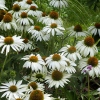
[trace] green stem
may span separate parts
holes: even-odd
[[[89,73],[87,77],[88,85],[88,100],[90,100],[90,86],[89,81],[90,83],[89,77]]]

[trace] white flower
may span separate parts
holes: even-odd
[[[100,23],[95,23],[95,24],[89,27],[88,30],[91,34],[92,32],[92,35],[95,35],[93,36],[98,35],[100,36]]]
[[[62,71],[66,69],[64,68],[68,65],[67,62],[68,61],[70,60],[68,59],[62,54],[56,54],[58,53],[54,54],[53,54],[48,57],[44,60],[46,60],[47,67],[50,69],[54,69],[53,70],[55,69],[62,70]]]
[[[76,71],[75,66],[77,65],[72,61],[67,61],[67,65],[68,64],[65,69],[67,72],[68,73],[75,73]]]
[[[63,25],[63,22],[61,18],[59,17],[58,12],[54,11],[51,11],[49,15],[47,17],[46,15],[44,19],[42,19],[43,21],[42,22],[47,25],[53,23],[57,23],[59,25]]]
[[[28,50],[32,50],[33,48],[32,40],[31,42],[30,40],[26,38],[22,41],[24,42],[24,46],[22,50],[27,51]]]
[[[28,17],[27,13],[25,12],[21,12],[21,15],[20,16],[16,21],[17,24],[20,25],[24,26],[25,25],[29,25],[34,23],[32,19]]]
[[[43,91],[39,90],[34,90],[29,94],[25,94],[25,96],[24,100],[37,100],[35,99],[40,100],[40,99],[43,100],[54,100],[52,96],[51,98],[51,94],[44,93]]]
[[[80,60],[79,63],[78,68],[79,66],[80,70],[84,70],[85,68],[86,72],[87,70],[86,70],[87,66],[91,65],[92,66],[90,70],[88,70],[88,73],[91,77],[96,77],[94,76],[98,77],[100,74],[100,60],[97,59],[99,58],[97,58],[93,56],[94,57],[85,58]]]
[[[47,34],[52,34],[52,36],[57,35],[62,35],[64,30],[65,30],[62,26],[55,23],[50,23],[52,24],[49,24],[43,28],[43,31]]]
[[[35,6],[30,6],[30,8],[26,10],[27,14],[34,17],[40,17],[42,15],[42,11],[37,10],[37,7]]]
[[[74,61],[78,60],[82,58],[80,54],[76,48],[75,46],[66,45],[60,49],[59,52],[63,53],[67,58],[73,61]]]
[[[12,29],[12,28],[16,30],[17,28],[16,22],[15,21],[13,17],[10,13],[7,13],[7,15],[6,13],[0,23],[0,27],[1,29],[6,31]]]
[[[41,40],[48,41],[50,37],[50,34],[47,34],[44,32],[43,31],[40,27],[41,26],[32,26],[28,29],[28,33],[31,33],[32,37],[30,38],[36,38],[37,41],[43,41]]]
[[[11,13],[15,19],[18,19],[20,17],[21,13],[23,10],[22,11],[20,5],[16,4],[14,4],[12,8],[13,9],[8,12]]]
[[[27,87],[26,92],[30,93],[34,90],[39,90],[44,91],[44,85],[38,82],[30,81],[27,85]]]
[[[45,67],[45,63],[39,54],[35,55],[33,54],[29,54],[31,55],[27,55],[22,58],[22,60],[25,60],[26,61],[23,66],[24,67],[33,69],[31,70],[36,72],[40,70],[40,72],[43,68],[44,65]]]
[[[77,50],[79,51],[81,55],[85,57],[89,56],[93,56],[98,53],[98,50],[95,44],[94,43],[94,39],[90,36],[87,37],[83,40],[78,42],[76,45]]]
[[[2,47],[1,53],[4,53],[6,50],[6,56],[10,51],[10,49],[12,49],[17,52],[21,50],[24,46],[23,43],[23,39],[21,39],[21,36],[17,36],[15,35],[11,37],[10,36],[6,37],[0,36],[0,47]]]
[[[2,96],[1,95],[1,99],[3,97],[9,98],[7,99],[12,100],[10,99],[14,97],[15,98],[19,98],[19,97],[24,95],[24,93],[26,90],[26,85],[22,85],[22,80],[19,80],[17,83],[16,80],[12,80],[14,81],[10,81],[7,83],[0,83],[4,86],[0,86],[0,92],[4,92]]]
[[[67,28],[67,30],[69,34],[69,36],[75,36],[76,38],[79,37],[86,36],[86,34],[87,32],[82,30],[82,27],[79,25],[75,25],[77,26],[74,26]]]
[[[69,80],[67,79],[71,77],[71,74],[66,74],[68,73],[56,70],[54,70],[49,73],[48,74],[45,79],[46,81],[46,83],[48,83],[50,88],[54,86],[55,88],[64,87],[65,84],[68,84]]]
[[[68,2],[67,4],[66,0],[51,0],[49,4],[51,6],[59,8],[65,7],[64,8],[68,6]]]

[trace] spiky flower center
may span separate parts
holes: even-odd
[[[74,46],[72,46],[68,48],[68,52],[71,53],[77,52],[76,51],[76,47]]]
[[[17,12],[18,11],[20,10],[20,6],[18,4],[14,4],[12,8],[13,10]]]
[[[32,62],[37,62],[38,61],[38,57],[36,56],[32,56],[28,59]]]
[[[32,91],[30,95],[29,100],[44,100],[44,93],[43,95],[42,91],[38,90],[33,90],[35,91]]]
[[[5,37],[4,42],[5,44],[9,45],[13,43],[14,42],[13,38],[8,36],[9,37]]]
[[[82,32],[82,27],[80,25],[76,25],[74,28],[74,31],[78,32]]]
[[[93,66],[94,67],[98,65],[98,59],[95,57],[90,57],[87,62],[88,64]]]
[[[39,74],[36,74],[36,78],[40,79],[44,77],[43,76],[40,72]]]
[[[70,66],[70,62],[68,61],[67,60],[67,65]]]
[[[26,12],[22,12],[21,14],[21,18],[27,18],[27,16],[28,16]]]
[[[56,81],[58,81],[62,79],[63,75],[63,73],[57,70],[54,70],[52,73],[52,79]]]
[[[29,85],[30,86],[35,90],[36,90],[38,86],[36,82],[33,82],[29,83]]]
[[[98,29],[100,29],[100,23],[95,23],[95,27]]]
[[[53,28],[57,28],[57,24],[56,23],[52,23],[50,27]]]
[[[4,15],[8,12],[2,9],[0,9],[0,14]]]
[[[55,61],[59,61],[61,58],[62,57],[58,54],[54,54],[52,57],[52,60]]]
[[[4,15],[3,20],[5,23],[8,23],[12,21],[12,17],[8,15]]]
[[[2,14],[0,14],[0,22],[2,20],[4,15]]]
[[[52,12],[51,11],[49,15],[52,19],[56,19],[54,20],[58,19],[58,15],[59,16],[57,12],[53,11]]]
[[[38,31],[42,30],[41,29],[40,26],[34,26],[34,29]]]
[[[32,0],[27,0],[26,3],[30,5],[32,4]]]
[[[46,15],[46,13],[44,11],[42,14],[42,17],[45,17]]]
[[[11,13],[10,13],[6,13],[6,15],[9,15],[12,19],[13,17]]]
[[[9,87],[9,90],[12,92],[16,92],[17,91],[17,87],[14,85],[13,85]]]
[[[26,38],[22,41],[26,44],[28,43],[28,39]]]
[[[86,46],[92,47],[93,46],[95,41],[94,40],[91,36],[89,36],[85,38],[84,43]]]
[[[32,6],[31,5],[30,10],[36,11],[37,10],[36,6]]]
[[[18,98],[15,100],[23,100],[19,98]]]

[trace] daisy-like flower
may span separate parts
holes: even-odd
[[[57,24],[58,23],[52,23],[48,25],[43,28],[43,31],[47,34],[52,34],[52,36],[57,35],[62,35],[64,30],[65,30],[63,26],[62,28],[62,26]]]
[[[89,27],[88,30],[91,34],[92,32],[92,36],[93,34],[94,36],[98,34],[100,37],[100,23],[95,23],[94,25]]]
[[[1,29],[6,31],[12,29],[12,28],[16,30],[17,28],[16,22],[15,21],[11,13],[7,13],[7,15],[6,13],[0,23],[0,27]]]
[[[45,67],[45,63],[39,54],[35,55],[33,54],[29,54],[31,55],[27,55],[22,58],[22,60],[25,60],[26,61],[23,66],[24,67],[33,69],[31,70],[36,72],[40,70],[41,72],[43,68],[44,65]]]
[[[24,11],[25,10],[30,8],[30,6],[36,6],[38,8],[37,4],[34,4],[36,3],[32,0],[23,0],[23,3],[21,3],[21,7]]]
[[[14,98],[18,98],[24,95],[24,92],[26,92],[26,85],[24,85],[22,84],[22,80],[19,80],[17,83],[16,80],[12,80],[14,81],[10,81],[7,83],[0,83],[4,86],[0,86],[0,92],[4,92],[2,96],[1,95],[1,99],[3,97],[9,98],[6,100],[11,100],[14,96]]]
[[[54,69],[62,70],[62,71],[66,69],[64,68],[68,65],[67,62],[68,61],[70,60],[68,59],[62,54],[56,54],[58,53],[54,54],[53,54],[48,57],[44,60],[46,60],[47,67],[50,69],[56,70]]]
[[[49,4],[49,5],[57,8],[60,8],[64,7],[64,8],[68,6],[68,2],[67,4],[66,0],[51,0]]]
[[[33,48],[33,46],[32,41],[28,40],[30,39],[25,38],[23,41],[24,45],[23,50],[25,51],[34,49]]]
[[[63,25],[62,19],[60,18],[58,12],[54,11],[51,11],[48,16],[45,17],[45,19],[43,19],[43,23],[45,23],[47,25],[53,23],[57,23],[59,25]]]
[[[31,7],[27,10],[26,11],[28,15],[35,17],[40,17],[42,13],[42,11],[37,10],[37,7],[35,6],[29,6]]]
[[[50,37],[50,34],[46,34],[41,28],[40,26],[32,26],[28,29],[28,33],[31,33],[32,37],[30,38],[36,38],[37,41],[43,41],[41,40],[48,41]]]
[[[68,66],[66,66],[65,71],[66,69],[67,73],[75,73],[76,71],[75,66],[77,65],[72,61],[67,61]]]
[[[51,98],[51,94],[44,94],[44,92],[40,90],[33,90],[29,95],[28,93],[24,99],[25,100],[54,100],[52,96]]]
[[[94,37],[95,42],[97,42],[97,46],[100,46],[100,41],[98,41],[100,38],[100,23],[95,23],[95,24],[89,27],[88,30],[90,34],[92,34],[93,39]]]
[[[21,26],[29,25],[34,23],[32,19],[29,17],[28,16],[26,12],[21,12],[21,15],[20,16],[16,21],[18,25],[23,25]]]
[[[81,70],[85,70],[83,69],[88,67],[88,73],[91,77],[96,77],[94,76],[98,77],[100,74],[100,60],[97,59],[99,58],[92,56],[94,57],[85,58],[80,60],[79,63],[79,67]],[[91,65],[93,67],[89,67]]]
[[[30,93],[34,90],[39,90],[44,91],[44,85],[37,82],[32,82],[34,81],[30,82],[29,82],[27,86],[27,92]]]
[[[95,43],[94,39],[90,36],[87,37],[83,40],[78,42],[76,45],[77,50],[79,51],[81,55],[85,57],[89,56],[93,56],[98,53],[98,50],[95,44]]]
[[[22,10],[21,11],[21,6],[17,4],[14,4],[12,8],[13,9],[8,12],[11,13],[15,19],[19,18],[21,14]]]
[[[55,88],[64,87],[65,84],[68,84],[69,80],[67,79],[71,77],[71,74],[66,74],[68,73],[56,70],[51,71],[48,75],[47,75],[45,79],[46,81],[46,83],[48,83],[50,88],[54,86]]]
[[[11,36],[6,37],[0,36],[0,47],[2,47],[1,53],[4,53],[6,50],[6,55],[10,52],[10,48],[11,49],[17,52],[21,50],[24,46],[23,43],[23,39],[21,39],[21,36],[17,36],[15,35],[11,37]]]
[[[69,36],[75,36],[76,38],[79,37],[86,36],[86,34],[87,32],[82,30],[82,26],[78,24],[78,25],[67,28],[68,32],[69,32]]]
[[[63,47],[58,51],[64,54],[67,58],[73,61],[75,61],[79,59],[81,59],[81,55],[80,54],[77,50],[75,46],[73,46],[67,45]]]

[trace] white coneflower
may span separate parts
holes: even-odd
[[[57,8],[61,8],[64,7],[64,8],[68,6],[68,4],[66,0],[51,0],[49,4],[49,5]]]
[[[41,28],[40,26],[36,25],[35,26],[32,26],[28,29],[28,33],[31,33],[32,37],[30,38],[33,38],[34,40],[34,38],[38,41],[43,41],[41,40],[48,41],[50,37],[50,34],[46,34]]]
[[[22,10],[21,11],[21,6],[17,4],[14,4],[12,8],[13,9],[8,12],[11,13],[15,19],[18,19],[20,17]]]
[[[33,54],[29,54],[31,55],[27,55],[22,58],[22,60],[25,60],[26,61],[23,66],[24,67],[33,69],[31,70],[36,72],[40,70],[41,72],[43,68],[44,65],[45,67],[45,62],[44,61],[40,55],[40,54],[35,55]]]
[[[93,36],[98,35],[100,36],[100,23],[95,23],[95,24],[89,27],[88,30],[91,34],[92,32],[92,35],[95,35]]]
[[[15,35],[11,37],[11,36],[6,37],[0,36],[0,47],[2,47],[1,53],[4,53],[6,50],[6,56],[10,51],[11,49],[15,51],[16,52],[21,51],[19,50],[23,49],[24,45],[23,43],[23,39],[21,39],[21,36],[17,36]]]
[[[79,61],[79,65],[78,65],[81,70],[83,70],[82,72],[84,73],[84,67],[85,68],[87,68],[88,66],[88,73],[90,76],[95,77],[96,76],[97,78],[100,74],[100,60],[98,60],[98,58],[93,56],[93,57],[86,58],[82,59]],[[90,66],[91,67],[89,67],[89,66]],[[86,69],[85,70],[87,71]],[[87,73],[87,72],[86,71],[86,73]]]
[[[33,43],[31,42],[33,41],[28,40],[30,39],[24,38],[23,42],[24,46],[22,50],[27,51],[28,50],[32,50],[34,47]]]
[[[12,28],[16,30],[17,28],[16,22],[15,21],[11,13],[6,13],[0,23],[0,27],[1,29],[6,31],[12,29]]]
[[[88,32],[84,31],[83,32],[82,26],[78,24],[79,25],[77,25],[67,28],[67,30],[69,34],[69,36],[74,36],[77,37],[75,38],[80,37],[88,35],[86,33]]]
[[[56,70],[54,69],[62,70],[62,71],[66,69],[64,68],[68,65],[67,62],[68,61],[70,60],[66,58],[63,54],[58,54],[56,53],[51,55],[45,59],[46,61],[47,67],[50,69]]]
[[[95,43],[94,39],[90,36],[87,37],[83,40],[78,42],[76,45],[77,50],[79,51],[81,55],[85,57],[89,56],[93,56],[98,53],[98,50],[95,44]]]
[[[22,84],[22,80],[19,80],[17,83],[16,80],[12,80],[14,81],[10,81],[7,83],[0,83],[4,86],[0,86],[0,92],[4,92],[2,96],[1,95],[1,99],[3,97],[9,98],[7,99],[10,100],[14,97],[14,98],[18,98],[24,95],[24,92],[26,92],[26,85],[24,85]]]
[[[56,23],[52,23],[50,24],[49,24],[43,28],[43,31],[47,34],[51,34],[52,36],[57,35],[62,35],[65,29],[65,28],[60,25]]]
[[[47,25],[53,23],[57,23],[59,25],[63,25],[63,21],[62,20],[59,16],[58,12],[54,11],[51,11],[48,16],[45,16],[44,20],[43,18],[43,23],[45,23]]]
[[[26,24],[26,26],[34,23],[34,21],[28,16],[26,12],[21,12],[21,13],[20,17],[16,20],[16,23],[19,25],[25,26]]]
[[[64,87],[65,84],[68,84],[69,80],[67,79],[71,77],[71,74],[66,74],[68,73],[56,70],[54,70],[49,73],[48,74],[45,79],[46,81],[46,83],[48,83],[50,88],[53,87],[57,88],[62,87]]]
[[[73,61],[74,61],[78,60],[82,58],[80,54],[76,48],[75,46],[66,45],[60,49],[59,52],[63,53],[67,58]]]
[[[30,8],[26,10],[27,14],[34,17],[40,17],[42,15],[42,11],[37,10],[37,7],[35,6],[30,6]]]
[[[33,90],[30,94],[26,94],[26,98],[25,96],[24,100],[54,100],[52,96],[51,98],[51,94],[45,94],[44,91],[38,90]]]

